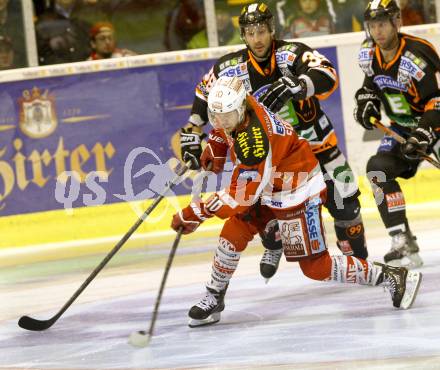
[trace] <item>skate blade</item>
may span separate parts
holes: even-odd
[[[420,284],[422,280],[422,273],[418,272],[409,271],[406,280],[406,287],[405,292],[400,305],[400,309],[407,309],[411,307],[414,302],[417,295]]]
[[[423,261],[417,252],[404,257],[401,261],[401,265],[402,267],[406,267],[408,269],[414,269],[423,266]]]
[[[200,320],[194,319],[190,319],[187,325],[191,328],[199,327],[202,326],[206,326],[214,324],[220,321],[221,316],[221,312],[215,312],[209,316],[205,319]]]

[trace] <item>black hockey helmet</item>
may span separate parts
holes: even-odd
[[[366,22],[374,20],[387,19],[393,20],[400,17],[400,8],[395,0],[370,0],[368,4],[364,13],[364,19]]]
[[[241,36],[243,37],[244,33],[244,27],[248,26],[261,23],[265,23],[268,25],[270,32],[274,34],[275,30],[275,23],[273,15],[267,5],[262,2],[254,3],[244,6],[239,17],[239,23]]]

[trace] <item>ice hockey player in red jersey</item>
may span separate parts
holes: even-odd
[[[401,25],[400,10],[395,0],[375,0],[368,3],[365,13],[366,32],[369,37],[363,42],[359,55],[359,64],[365,75],[362,86],[356,93],[355,97],[357,104],[354,114],[356,121],[366,129],[373,129],[370,118],[381,119],[381,105],[391,121],[391,128],[402,136],[407,139],[406,144],[400,144],[389,135],[383,138],[376,154],[371,157],[367,164],[367,174],[382,173],[386,178],[385,180],[375,176],[369,176],[374,193],[380,195],[376,200],[381,217],[392,240],[391,250],[383,256],[385,262],[396,266],[419,267],[423,263],[419,253],[419,247],[408,225],[404,195],[396,177],[407,179],[414,177],[421,162],[419,154],[431,152],[438,139],[440,131],[440,59],[433,46],[423,39],[398,32]]]
[[[272,112],[280,114],[294,129],[300,135],[308,140],[324,173],[328,192],[327,200],[324,205],[333,217],[338,246],[344,254],[364,258],[368,256],[358,197],[360,193],[351,170],[343,154],[338,147],[337,138],[331,122],[320,106],[320,100],[325,99],[337,88],[337,76],[335,70],[329,60],[317,51],[300,42],[289,42],[276,39],[274,18],[268,7],[263,3],[253,3],[244,7],[239,18],[241,36],[247,47],[221,57],[198,85],[189,121],[189,127],[181,132],[181,147],[182,157],[185,162],[191,159],[194,169],[200,168],[202,126],[208,122],[207,109],[207,98],[212,85],[219,76],[237,76],[242,80],[248,93],[261,100]],[[276,272],[282,253],[277,224],[274,229],[269,225],[266,232],[260,234],[265,251],[260,264],[261,275],[266,278],[272,277]],[[221,157],[226,156],[220,145],[208,145],[203,156]],[[217,173],[223,171],[223,166],[217,166],[212,170]]]
[[[175,231],[182,227],[184,234],[192,233],[206,219],[216,216],[227,220],[221,232],[214,257],[211,276],[204,298],[189,310],[190,327],[212,324],[220,320],[220,315],[224,308],[224,296],[229,282],[238,264],[241,253],[259,230],[258,222],[252,217],[250,222],[246,215],[258,208],[259,219],[264,226],[269,219],[278,224],[284,253],[288,261],[298,261],[303,272],[308,278],[324,281],[328,280],[369,285],[373,286],[383,284],[388,287],[395,307],[408,309],[415,299],[421,279],[420,272],[410,272],[404,267],[392,267],[351,256],[330,256],[327,249],[321,211],[326,195],[326,185],[319,163],[306,140],[298,136],[289,124],[271,112],[251,96],[247,96],[244,85],[238,77],[221,76],[215,82],[208,97],[208,117],[215,129],[215,134],[227,143],[234,168],[229,186],[215,193],[205,201],[197,199],[173,216],[172,226]]]

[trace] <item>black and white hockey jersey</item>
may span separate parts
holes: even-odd
[[[277,40],[273,43],[271,57],[263,63],[257,62],[250,51],[246,48],[226,55],[219,59],[196,87],[196,94],[192,108],[190,122],[199,126],[208,122],[207,111],[207,98],[212,85],[219,76],[237,76],[242,80],[248,93],[259,99],[276,80],[283,76],[302,75],[306,77],[307,85],[307,99],[297,102],[290,102],[279,112],[280,116],[292,125],[300,136],[308,140],[315,154],[334,148],[337,144],[337,138],[331,123],[321,108],[318,100],[327,98],[337,87],[338,83],[335,69],[327,58],[315,50],[302,43]]]
[[[384,62],[379,49],[372,40],[366,40],[362,45],[359,55],[359,64],[365,75],[363,86],[374,91],[382,102],[386,113],[394,125],[404,132],[408,132],[412,129],[419,126],[425,128],[430,127],[437,132],[437,137],[440,133],[440,59],[433,46],[426,40],[413,36],[399,33],[400,45],[394,58],[389,63]]]

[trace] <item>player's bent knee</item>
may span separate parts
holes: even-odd
[[[305,276],[311,279],[320,281],[327,280],[331,277],[332,260],[328,252],[326,252],[317,257],[313,258],[306,258],[299,261],[300,268]]]

